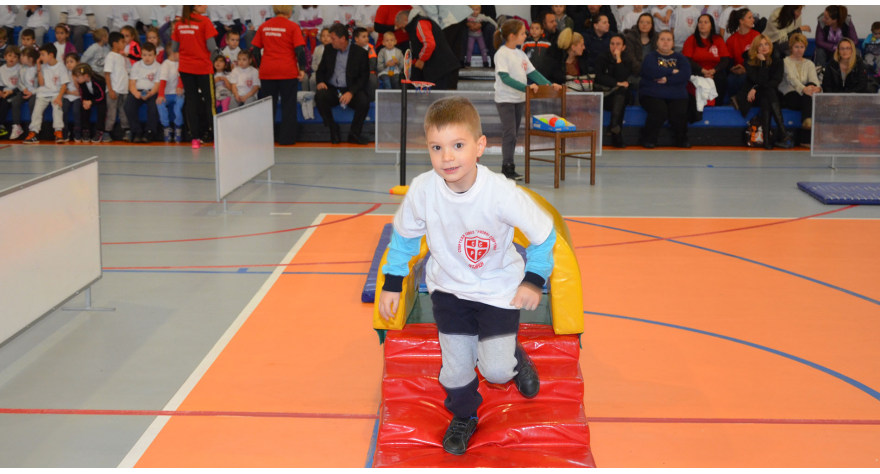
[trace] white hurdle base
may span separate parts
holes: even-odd
[[[222,201],[223,205],[223,211],[210,211],[207,215],[239,215],[243,214],[243,211],[229,211],[227,205],[227,200],[225,197]]]
[[[272,180],[271,173],[271,169],[267,170],[267,180],[254,180],[251,182],[256,183],[279,184],[284,184],[284,181]]]
[[[92,307],[91,294],[91,287],[89,287],[84,290],[85,298],[85,307],[62,307],[62,311],[90,311],[111,312],[116,311],[116,308],[112,308]]]

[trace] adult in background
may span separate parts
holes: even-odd
[[[256,31],[252,41],[253,47],[262,48],[262,56],[259,72],[261,86],[259,92],[259,98],[272,96],[273,124],[279,100],[281,104],[281,123],[275,136],[278,143],[282,145],[296,144],[298,123],[297,119],[296,98],[298,83],[304,79],[306,67],[305,40],[299,25],[289,19],[292,14],[292,6],[286,5],[272,5],[274,17],[263,22]]]
[[[609,32],[614,33],[621,32],[620,26],[615,16],[616,7],[613,7],[609,5],[587,5],[587,12],[585,20],[583,24],[580,28],[588,29],[594,23],[598,20],[598,15],[604,15],[608,18],[609,24]],[[575,23],[575,30],[580,32],[577,20]]]
[[[671,125],[677,146],[681,148],[692,148],[687,136],[687,114],[688,96],[687,87],[691,74],[691,68],[688,59],[680,53],[674,52],[674,38],[672,32],[665,30],[658,34],[657,50],[650,53],[644,59],[641,70],[640,93],[640,103],[647,113],[643,144],[645,148],[655,148],[660,130],[668,118]]]
[[[460,63],[457,56],[448,44],[440,26],[417,9],[410,11],[400,11],[396,19],[397,28],[404,28],[409,36],[413,62],[411,76],[412,80],[430,82],[435,84],[434,88],[438,90],[446,90],[457,80]]]
[[[554,82],[564,82],[569,89],[573,91],[586,92],[590,91],[589,86],[584,85],[584,82],[588,81],[588,65],[587,61],[585,40],[581,34],[574,32],[570,29],[566,29],[559,35],[558,42],[561,48],[564,48],[565,54],[564,60],[557,67],[554,78],[548,78]],[[561,76],[562,80],[555,80]]]
[[[374,21],[374,29],[380,36],[387,32],[392,32],[395,36],[397,42],[396,47],[404,53],[409,47],[409,37],[405,29],[396,29],[396,18],[398,13],[402,11],[408,11],[412,9],[411,5],[380,5],[377,10]]]
[[[421,7],[426,16],[441,26],[444,37],[454,55],[460,69],[466,44],[467,30],[467,18],[474,12],[468,5],[423,5]],[[449,76],[446,89],[450,90],[457,90],[458,80],[458,68],[454,74]]]
[[[656,50],[656,44],[659,33],[655,30],[653,18],[650,13],[643,13],[639,18],[636,26],[626,31],[624,35],[626,42],[626,47],[625,52],[633,57],[633,71],[628,81],[630,85],[629,89],[637,94],[641,78],[640,76],[641,66],[646,56],[651,52]]]
[[[746,80],[745,74],[744,55],[750,48],[754,40],[760,33],[754,30],[754,15],[748,8],[742,8],[731,12],[726,30],[729,34],[726,45],[731,58],[731,67],[728,82],[727,93],[731,98],[739,92]]]
[[[91,6],[62,6],[60,18],[60,22],[68,25],[70,29],[70,42],[74,44],[78,53],[82,54],[85,52],[84,45],[84,35],[89,32],[97,29],[95,15]],[[12,39],[10,35],[9,43]]]
[[[592,27],[587,30],[585,35],[583,35],[586,47],[585,55],[587,59],[588,70],[587,73],[591,74],[595,74],[597,58],[604,53],[608,51],[611,38],[613,34],[610,31],[610,25],[608,17],[604,14],[600,14],[593,23]]]
[[[812,31],[809,25],[802,25],[801,15],[803,11],[804,5],[785,5],[774,10],[771,14],[766,28],[763,33],[774,43],[774,51],[779,58],[785,57],[790,53],[789,44],[789,37],[796,33]]]
[[[862,60],[857,56],[854,41],[849,38],[843,38],[837,46],[832,59],[828,61],[823,77],[822,90],[827,93],[868,93],[868,74],[867,69]]]
[[[814,63],[803,57],[808,44],[807,38],[802,33],[793,33],[789,39],[790,56],[784,57],[784,75],[778,91],[782,94],[781,104],[783,108],[800,111],[802,121],[801,132],[807,132],[811,129],[812,121],[813,95],[822,91]],[[810,143],[802,139],[801,143]]]
[[[618,148],[626,148],[622,135],[623,116],[630,93],[628,78],[633,73],[633,56],[626,53],[626,46],[624,37],[620,34],[612,34],[609,43],[609,50],[602,52],[597,59],[596,73],[594,82],[598,88],[606,89],[604,100],[604,109],[611,112],[609,127],[612,145]]]
[[[214,141],[211,132],[213,117],[216,113],[214,94],[214,69],[211,59],[211,52],[217,49],[215,38],[217,31],[210,19],[204,15],[207,10],[207,5],[184,5],[180,21],[176,23],[172,35],[172,50],[179,53],[179,75],[183,85],[185,102],[185,114],[192,141],[192,148],[200,148],[200,138],[205,142]],[[200,108],[202,108],[208,123],[200,123]]]
[[[743,88],[730,100],[734,108],[740,111],[744,119],[752,106],[759,105],[764,137],[763,144],[765,149],[773,149],[773,140],[770,139],[771,117],[777,122],[778,133],[775,139],[777,147],[790,148],[794,145],[786,130],[777,91],[782,81],[784,72],[783,62],[773,58],[773,45],[765,35],[759,35],[753,42],[747,54],[747,59],[744,64],[746,69],[746,81]]]
[[[814,61],[817,66],[825,66],[829,58],[835,54],[837,46],[844,37],[851,39],[854,43],[858,44],[858,36],[854,25],[846,7],[842,6],[833,5],[827,7],[819,18],[817,29],[815,37],[816,47]]]
[[[564,71],[560,71],[560,63],[568,57],[564,50],[568,48],[559,47],[558,41],[560,32],[557,29],[557,23],[555,15],[550,10],[542,14],[542,24],[544,32],[544,38],[549,44],[545,54],[539,57],[537,61],[533,61],[533,66],[545,77],[554,82],[561,83],[564,79],[559,76],[564,75]]]
[[[370,76],[369,59],[367,51],[349,41],[349,32],[345,25],[334,23],[329,29],[332,48],[325,48],[316,76],[317,83],[315,101],[325,125],[330,131],[331,143],[336,144],[340,143],[340,130],[332,115],[332,107],[339,105],[350,107],[355,111],[348,136],[348,142],[356,144],[367,144],[368,140],[361,136],[363,125],[369,111],[370,100],[366,93]]]
[[[713,80],[718,96],[716,104],[720,105],[726,93],[727,85],[727,72],[730,56],[723,38],[716,32],[713,15],[703,14],[698,19],[696,31],[685,42],[682,53],[690,62],[693,75],[701,76]],[[688,90],[692,98],[695,94],[695,89],[692,84],[688,84]]]

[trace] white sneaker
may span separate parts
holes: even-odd
[[[23,134],[23,130],[21,126],[19,125],[13,125],[12,128],[12,132],[9,139],[14,140],[18,138]]]

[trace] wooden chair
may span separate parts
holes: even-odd
[[[525,117],[526,123],[525,148],[525,183],[530,183],[530,161],[535,160],[554,164],[554,188],[559,188],[560,179],[565,181],[565,158],[571,158],[590,160],[590,184],[595,185],[596,147],[597,134],[595,130],[580,130],[565,132],[555,132],[531,129],[532,120],[531,105],[531,99],[561,99],[561,107],[559,116],[564,118],[566,111],[566,89],[564,85],[561,90],[557,91],[549,85],[539,87],[537,92],[533,92],[531,88],[527,88],[526,93]],[[590,149],[568,152],[566,148],[566,139],[578,138],[581,137],[590,137]],[[531,136],[547,137],[555,140],[555,146],[551,148],[531,149]],[[555,155],[553,160],[534,157],[530,156],[532,152],[554,150]]]

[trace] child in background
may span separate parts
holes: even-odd
[[[378,66],[378,78],[384,89],[400,89],[400,84],[401,68],[404,61],[403,53],[396,47],[396,37],[393,32],[386,32],[383,36],[383,48],[378,54],[377,60]]]
[[[650,12],[653,18],[655,31],[658,32],[665,30],[670,30],[672,27],[672,16],[675,9],[673,6],[665,5],[659,5],[652,7]]]
[[[156,49],[156,60],[160,65],[165,59],[165,49],[160,43],[160,38],[158,29],[154,27],[147,28],[146,38],[146,42],[154,45]]]
[[[8,35],[6,29],[0,27],[0,67],[5,63],[5,55],[6,51],[9,46],[8,39]],[[0,7],[1,11],[3,7]]]
[[[0,28],[4,29],[7,33],[8,42],[12,42],[14,34],[14,29],[16,25],[16,18],[19,12],[18,7],[13,5],[7,5],[3,6],[0,6]]]
[[[93,72],[103,75],[105,58],[111,49],[108,43],[108,32],[103,28],[99,28],[92,33],[95,42],[86,50],[81,59],[81,62],[88,64]]]
[[[230,32],[235,31],[239,33],[243,30],[240,17],[237,6],[229,5],[210,5],[208,13],[211,21],[213,22],[218,33],[216,37],[216,43],[218,47],[221,46],[223,38]]]
[[[880,21],[873,23],[871,29],[872,34],[867,37],[863,40],[862,47],[864,60],[868,70],[875,75],[880,76]]]
[[[303,90],[315,92],[316,90],[316,72],[322,59],[324,50],[330,43],[329,29],[325,27],[321,30],[320,39],[320,43],[314,50],[311,56],[311,61],[307,63],[308,67],[307,72],[308,80],[303,82]]]
[[[133,28],[141,24],[138,11],[135,6],[113,6],[109,12],[107,19],[107,26],[110,32],[121,32],[124,27],[128,26]]]
[[[23,104],[27,102],[29,111],[33,111],[36,103],[36,92],[39,85],[37,79],[37,69],[36,64],[39,59],[39,54],[35,48],[32,47],[21,50],[21,66],[19,70],[19,74],[18,87],[21,93],[12,95],[13,125],[12,133],[10,139],[17,139],[23,134],[23,130],[21,126],[21,115]]]
[[[123,141],[131,141],[131,133],[128,120],[125,114],[124,107],[129,88],[129,79],[127,67],[128,61],[123,55],[126,44],[125,38],[122,33],[114,32],[109,35],[111,50],[105,59],[104,70],[105,83],[107,84],[107,111],[103,139],[104,144],[114,141],[111,136],[118,115],[122,127],[124,131]]]
[[[497,27],[496,21],[485,15],[481,14],[481,5],[469,5],[474,13],[467,17],[468,37],[465,66],[470,68],[472,55],[475,42],[478,46],[482,59],[482,67],[489,67],[488,52],[483,35],[482,28],[483,22],[488,22]],[[564,5],[562,9],[564,17]],[[554,14],[556,11],[554,5]]]
[[[156,28],[159,28],[172,21],[181,14],[182,7],[173,5],[158,5],[153,7],[151,14],[151,25]]]
[[[250,5],[246,7],[244,19],[246,47],[250,47],[257,30],[264,22],[274,17],[274,12],[272,6],[266,5]]]
[[[31,48],[38,49],[40,46],[36,44],[35,35],[35,30],[28,28],[21,31],[19,38],[21,50],[23,51],[27,48]]]
[[[128,57],[128,61],[126,66],[127,70],[130,70],[130,66],[132,65],[141,59],[141,46],[139,36],[135,28],[131,26],[124,26],[121,30],[126,45],[123,51],[124,56]]]
[[[63,62],[66,55],[70,53],[77,53],[76,47],[72,43],[68,42],[69,32],[67,25],[63,24],[58,24],[55,28],[56,41],[53,43],[57,51],[56,61]]]
[[[76,52],[66,53],[64,60],[64,64],[68,72],[68,81],[62,103],[62,114],[65,126],[63,132],[63,137],[65,142],[70,141],[70,128],[66,122],[69,112],[72,108],[74,112],[74,140],[77,144],[82,141],[82,134],[80,126],[81,98],[77,85],[73,80],[70,74],[76,65],[79,64],[80,58]]]
[[[304,5],[299,9],[298,18],[298,22],[306,42],[306,50],[313,52],[319,45],[316,36],[318,36],[318,30],[323,23],[322,12],[322,8],[317,5]],[[321,31],[321,37],[326,29]],[[315,67],[312,72],[315,72],[317,68]],[[325,44],[322,39],[320,43]]]
[[[681,52],[687,39],[694,34],[699,16],[702,14],[702,8],[691,5],[683,5],[676,8],[671,21],[674,40],[674,52]]]
[[[233,70],[234,69],[238,60],[238,56],[241,51],[240,44],[240,33],[234,30],[227,33],[226,38],[226,46],[221,51],[221,53],[232,66]]]
[[[236,108],[242,105],[257,101],[257,94],[261,85],[259,77],[259,71],[252,66],[252,57],[249,51],[241,51],[238,56],[238,65],[229,76],[233,97],[230,103],[230,109]]]
[[[64,63],[57,61],[56,54],[57,52],[53,44],[45,44],[40,48],[39,59],[37,63],[37,75],[39,86],[36,93],[37,97],[32,114],[28,135],[24,142],[26,144],[36,144],[40,142],[38,136],[41,130],[44,112],[47,107],[52,106],[52,112],[55,143],[64,143],[63,133],[64,121],[62,107],[63,96],[66,90],[66,86],[69,81],[69,75]]]
[[[78,126],[82,132],[83,141],[88,142],[91,135],[91,143],[100,143],[103,138],[103,127],[106,117],[107,107],[106,84],[102,76],[93,71],[88,64],[80,63],[73,68],[72,77],[78,88],[81,96],[81,103],[80,122]],[[97,116],[94,125],[90,121],[92,110],[96,110]]]
[[[61,14],[59,23],[69,25],[70,40],[74,45],[78,53],[84,52],[84,35],[91,31],[97,30],[95,15],[92,6],[62,6]]]
[[[619,30],[624,31],[629,29],[637,25],[638,19],[643,12],[645,6],[641,5],[634,5],[632,10],[622,17]]]
[[[525,110],[527,80],[531,79],[535,83],[529,86],[534,91],[538,91],[538,85],[548,85],[552,84],[540,73],[536,70],[524,52],[516,48],[523,44],[526,38],[525,25],[518,20],[512,19],[504,22],[494,35],[495,50],[495,101],[502,125],[502,173],[509,179],[519,180],[523,177],[515,172],[514,154],[519,127]],[[561,86],[553,83],[554,90],[560,90]]]
[[[0,87],[2,87],[2,91],[0,91],[0,137],[5,136],[9,133],[4,124],[7,115],[9,111],[13,106],[14,96],[20,96],[21,92],[18,87],[20,70],[19,60],[20,58],[20,50],[15,46],[11,46],[5,49],[4,59],[4,63],[0,68]],[[17,114],[13,113],[13,132],[18,125],[18,134],[16,137],[21,135],[20,119],[19,115],[19,122],[14,121]],[[0,30],[0,32],[5,32],[5,30]]]
[[[44,38],[51,24],[50,17],[50,10],[41,6],[28,5],[23,7],[27,18],[25,28],[33,30],[36,48],[38,48],[43,44]]]
[[[368,32],[371,44],[376,44],[378,40],[378,35],[374,29],[375,19],[376,13],[378,9],[378,5],[366,5],[362,6],[359,6],[356,13],[356,24],[361,27],[365,28]]]
[[[550,45],[550,43],[543,38],[544,35],[542,23],[538,22],[532,22],[529,31],[529,39],[522,45],[522,50],[532,62],[540,62],[540,60],[546,52]]]
[[[561,31],[567,28],[574,29],[574,23],[573,19],[566,14],[566,5],[552,5],[551,9],[556,18],[557,22],[557,31]]]
[[[720,22],[723,12],[723,7],[720,5],[705,5],[702,11],[704,15],[705,14],[712,16],[716,26],[716,30],[715,33],[720,34],[722,30],[726,29],[726,25],[722,26]]]
[[[375,91],[378,87],[377,71],[378,67],[377,55],[373,47],[369,42],[369,33],[364,27],[356,27],[353,32],[352,36],[354,40],[355,45],[359,46],[367,51],[368,55],[368,62],[370,71],[369,84],[367,88],[367,95],[371,98],[375,96]]]
[[[176,143],[182,142],[182,128],[184,121],[182,113],[184,101],[183,91],[179,83],[178,63],[179,55],[172,50],[171,43],[167,43],[165,50],[169,52],[167,58],[160,68],[160,79],[159,96],[156,101],[160,122],[163,128],[163,138],[166,144],[170,142],[173,134],[173,138]],[[169,116],[169,108],[174,112],[174,129],[171,128],[171,122]]]
[[[229,104],[232,98],[231,86],[228,77],[232,69],[230,63],[224,56],[220,55],[213,62],[215,72],[214,77],[215,87],[214,85],[217,112],[225,111],[229,111]]]
[[[539,395],[540,380],[534,363],[517,340],[521,309],[532,310],[541,302],[543,284],[553,270],[552,248],[557,239],[553,219],[516,185],[477,163],[487,144],[476,108],[466,98],[453,96],[438,100],[429,107],[423,124],[433,169],[416,177],[393,219],[393,230],[387,254],[387,264],[382,266],[385,280],[378,302],[380,316],[387,320],[394,317],[399,305],[403,277],[409,273],[408,261],[419,252],[422,236],[426,236],[431,255],[427,263],[427,281],[438,331],[442,362],[437,380],[447,394],[444,405],[454,415],[441,442],[444,450],[455,455],[464,454],[478,422],[477,413],[482,401],[476,367],[488,383],[503,384],[512,380],[523,397],[529,399]],[[528,238],[527,263],[517,254],[512,242],[515,227]],[[473,238],[477,231],[492,239],[492,245],[479,246],[482,241]],[[520,51],[504,46],[517,52],[521,61],[528,61]],[[523,32],[521,39],[525,39],[525,24],[519,22]],[[515,66],[522,71],[522,63]]]
[[[156,47],[151,43],[145,43],[142,50],[142,60],[133,65],[129,77],[129,93],[125,105],[125,110],[133,135],[132,143],[151,143],[154,138],[154,134],[159,122],[158,112],[156,103],[160,81],[160,66],[156,59]],[[147,107],[147,122],[146,131],[144,132],[138,116],[139,107],[145,103]]]

